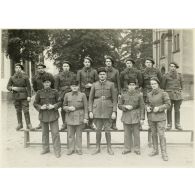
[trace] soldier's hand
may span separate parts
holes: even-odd
[[[146,111],[150,113],[151,111],[151,107],[147,106],[146,109]]]
[[[54,105],[49,104],[47,107],[47,109],[51,110],[52,109],[54,108]]]
[[[154,107],[153,111],[156,112],[160,111],[159,110],[159,107]]]
[[[133,108],[133,106],[129,105],[124,106],[127,108],[125,109],[132,110]]]
[[[119,94],[118,96],[119,100],[121,98],[121,94]]]
[[[67,109],[70,111],[75,111],[75,107],[73,106],[71,106]]]
[[[112,112],[111,120],[112,118],[112,120],[116,119],[116,112]]]
[[[47,105],[45,104],[41,106],[41,110],[43,110],[47,109]]]
[[[30,102],[31,101],[31,97],[27,97],[27,101]]]
[[[93,119],[93,112],[89,112],[89,118],[92,119]]]
[[[88,123],[88,119],[84,119],[83,123],[84,121],[84,124],[87,124]]]

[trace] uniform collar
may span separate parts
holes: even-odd
[[[79,92],[77,91],[72,91],[72,95],[78,95]]]
[[[155,95],[159,93],[160,92],[160,88],[156,88],[158,89],[152,89],[151,93],[152,91],[152,95]]]
[[[47,92],[51,91],[51,87],[44,89],[45,92]]]
[[[105,84],[106,82],[106,80],[102,81],[99,80],[100,84]]]
[[[106,70],[110,72],[112,72],[113,71],[113,67],[112,66],[110,67],[106,67]]]
[[[90,71],[91,71],[91,67],[87,68],[88,67],[83,67],[83,69],[85,72]]]
[[[131,90],[133,91],[128,90],[128,94],[133,95],[136,93],[136,90]]]

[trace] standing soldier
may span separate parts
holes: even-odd
[[[114,88],[118,97],[118,94],[120,98],[121,92],[120,80],[119,71],[113,67],[114,63],[114,61],[112,57],[111,56],[107,56],[106,55],[105,60],[107,75],[107,80],[113,82],[114,84]],[[116,123],[116,119],[114,119],[112,125],[112,129],[117,130]]]
[[[112,124],[112,120],[116,119],[117,103],[117,96],[116,91],[112,82],[106,80],[107,74],[106,76],[107,70],[103,67],[102,67],[98,69],[99,79],[99,81],[95,82],[92,86],[90,93],[89,100],[89,117],[94,120],[95,125],[97,130],[96,133],[96,149],[94,153],[95,154],[100,153],[101,133],[102,129],[104,129],[107,143],[107,152],[111,155],[115,154],[114,153],[111,148],[111,133],[109,132],[111,128]]]
[[[133,78],[132,78],[127,81],[128,89],[129,90],[122,94],[121,98],[119,98],[119,102],[118,106],[123,112],[121,120],[123,122],[124,130],[124,150],[121,154],[126,154],[131,152],[132,139],[132,135],[133,133],[134,141],[134,152],[138,155],[140,155],[140,128],[139,129],[140,123],[143,124],[145,117],[145,109],[144,105],[143,96],[136,88],[137,81]]]
[[[142,71],[143,84],[142,89],[143,87],[143,92],[144,102],[146,102],[147,95],[152,89],[150,82],[150,79],[154,77],[158,78],[161,84],[162,77],[160,72],[157,68],[153,67],[155,63],[153,59],[148,57],[148,58],[145,59],[145,64],[146,68]],[[152,137],[150,127],[148,130],[148,144],[150,148],[152,144],[151,141],[152,141],[151,139]]]
[[[83,62],[84,66],[82,69],[77,72],[77,79],[79,83],[80,91],[86,94],[87,100],[89,100],[90,89],[91,89],[92,84],[98,80],[98,75],[96,70],[91,67],[92,63],[92,60],[89,56],[85,57]],[[89,124],[90,128],[93,128],[92,122],[90,119]]]
[[[50,77],[51,83],[51,88],[54,88],[54,80],[53,75],[45,71],[46,65],[45,65],[41,63],[40,63],[36,65],[37,69],[37,73],[32,77],[32,86],[34,91],[37,92],[37,91],[42,89],[44,88],[43,83],[43,77],[44,79],[46,75],[47,76]],[[40,124],[35,128],[37,129],[41,129],[41,124]]]
[[[146,110],[148,113],[148,120],[150,128],[151,128],[153,141],[153,150],[149,156],[153,156],[158,155],[158,138],[159,136],[161,150],[161,154],[164,161],[168,161],[168,158],[166,148],[165,129],[166,121],[166,117],[165,110],[170,108],[171,103],[168,95],[165,91],[160,89],[160,81],[155,77],[151,79],[151,83],[152,91],[147,94],[146,106]]]
[[[182,128],[180,124],[180,107],[182,103],[183,97],[182,97],[183,79],[181,73],[178,73],[176,69],[180,67],[175,62],[171,62],[169,66],[170,67],[170,71],[166,74],[165,74],[163,78],[162,87],[169,95],[171,101],[171,105],[170,109],[167,110],[167,130],[170,130],[172,127],[172,110],[174,104],[175,116],[175,128],[179,130],[182,130]]]
[[[52,138],[53,146],[55,155],[58,159],[60,157],[61,149],[60,138],[58,121],[59,115],[58,109],[61,105],[61,102],[58,96],[58,94],[57,90],[51,88],[52,78],[48,75],[46,75],[46,76],[42,78],[44,89],[38,91],[35,97],[34,106],[39,112],[39,119],[41,123],[42,131],[42,145],[43,149],[41,153],[41,154],[45,154],[50,152],[49,143],[49,127],[50,127]]]
[[[59,93],[59,97],[63,103],[64,98],[65,94],[71,91],[71,90],[70,86],[72,81],[76,80],[76,75],[72,72],[70,70],[71,63],[68,61],[64,61],[62,67],[62,72],[60,72],[56,75],[55,80],[55,88]],[[63,122],[62,126],[60,130],[62,130],[66,129],[65,115],[65,111],[63,109],[63,105],[61,108],[61,114],[62,122]]]
[[[20,63],[16,63],[15,66],[15,73],[9,80],[7,85],[7,89],[13,93],[13,95],[14,103],[17,115],[18,125],[15,130],[19,130],[23,128],[22,115],[22,110],[23,110],[25,118],[27,129],[32,129],[31,121],[30,120],[29,107],[29,103],[31,100],[31,88],[29,79],[27,75],[23,72],[24,68]]]
[[[66,118],[68,133],[68,139],[69,149],[67,155],[71,155],[72,154],[76,151],[77,154],[82,155],[82,131],[84,127],[84,126],[88,121],[88,106],[87,99],[85,93],[80,92],[79,89],[79,85],[78,81],[72,81],[71,86],[71,88],[72,92],[66,93],[64,99],[63,105],[63,109],[66,111]],[[76,142],[75,139],[75,133],[76,135]]]
[[[136,80],[136,86],[138,87],[142,87],[142,83],[143,84],[141,72],[135,67],[134,68],[135,64],[135,61],[133,59],[129,58],[127,58],[125,64],[126,62],[126,67],[124,71],[122,71],[120,75],[120,79],[121,87],[123,91],[124,92],[128,90],[128,81],[134,79]]]

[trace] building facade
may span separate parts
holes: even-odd
[[[178,72],[182,73],[182,74],[184,78],[184,87],[183,92],[185,101],[186,100],[193,99],[194,97],[194,30],[180,29],[157,29],[153,30],[153,57],[155,61],[156,65],[160,70],[162,74],[167,73],[169,69],[169,63],[173,61],[177,63],[178,63],[179,67]]]

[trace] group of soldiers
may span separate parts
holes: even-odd
[[[51,129],[52,140],[56,157],[60,157],[61,153],[60,139],[58,122],[59,114],[58,110],[61,106],[62,130],[67,128],[68,132],[68,150],[67,155],[71,155],[75,152],[80,155],[82,154],[82,130],[85,128],[92,128],[96,130],[96,149],[93,154],[97,154],[100,152],[101,138],[101,133],[104,129],[107,143],[107,150],[110,155],[114,154],[111,145],[111,136],[110,129],[118,130],[116,126],[117,112],[117,103],[119,109],[123,111],[121,120],[124,126],[124,150],[122,154],[130,153],[133,146],[135,154],[140,155],[140,134],[139,132],[142,127],[146,110],[149,127],[148,137],[153,146],[153,150],[150,156],[158,155],[158,135],[160,143],[162,157],[166,162],[168,159],[166,148],[166,142],[164,134],[167,120],[167,130],[172,129],[172,108],[174,105],[175,115],[175,129],[182,130],[180,123],[180,108],[182,101],[182,97],[183,79],[181,74],[177,72],[178,64],[172,61],[169,65],[169,72],[162,76],[158,69],[154,67],[155,63],[152,58],[145,58],[145,64],[146,68],[140,71],[136,68],[136,64],[134,60],[129,58],[125,60],[126,68],[120,73],[114,66],[114,59],[110,56],[105,56],[105,67],[101,67],[96,70],[93,67],[93,60],[88,56],[83,59],[84,67],[76,73],[70,72],[71,64],[68,60],[62,63],[62,70],[55,76],[45,71],[46,67],[43,63],[37,64],[37,72],[32,79],[32,86],[35,93],[35,100],[33,105],[39,113],[40,123],[36,129],[42,128],[42,140],[43,150],[41,154],[45,154],[50,152],[49,145],[49,129]],[[8,81],[7,89],[13,93],[14,103],[16,110],[18,122],[17,130],[23,129],[22,114],[23,109],[27,129],[33,129],[30,119],[29,108],[29,103],[31,100],[31,85],[28,76],[25,74],[23,65],[18,62],[15,66],[15,73]]]

